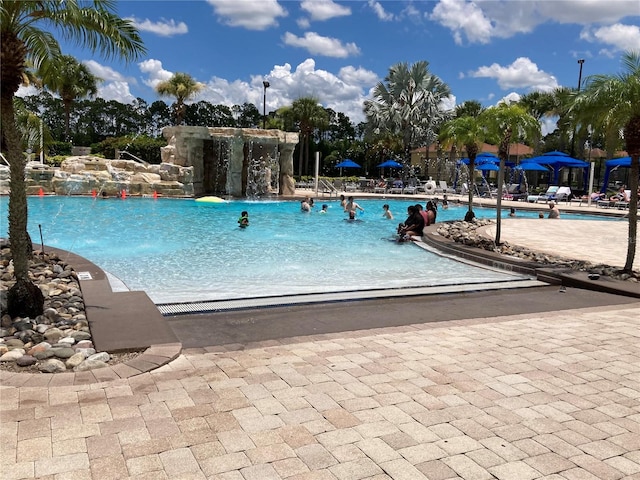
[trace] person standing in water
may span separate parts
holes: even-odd
[[[245,228],[249,226],[249,219],[248,212],[246,211],[242,211],[240,216],[238,220],[239,227],[241,228]]]

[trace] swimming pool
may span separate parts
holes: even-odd
[[[54,197],[30,197],[28,229],[35,245],[40,243],[40,224],[45,244],[79,254],[120,279],[132,290],[144,290],[155,303],[264,297],[278,295],[479,283],[518,278],[522,276],[467,265],[421,249],[410,243],[400,244],[394,241],[396,226],[406,216],[406,208],[417,200],[363,199],[357,202],[365,208],[356,222],[348,222],[337,200],[318,202],[313,213],[301,213],[298,201],[237,201],[213,204],[200,204],[190,199],[153,199],[149,198],[103,199],[58,196]],[[438,220],[461,219],[467,206],[458,205],[439,212]],[[6,196],[0,200],[0,216],[3,235],[7,233]],[[250,226],[245,229],[238,228],[237,220],[243,210],[249,211]],[[382,216],[383,203],[389,203],[396,218],[389,221]],[[479,217],[495,216],[494,209],[473,209]],[[321,203],[329,205],[328,214],[318,214]]]

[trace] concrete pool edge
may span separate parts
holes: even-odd
[[[52,374],[44,373],[25,373],[0,370],[0,380],[3,386],[59,386],[92,384],[133,377],[156,369],[176,359],[182,353],[182,345],[154,304],[143,291],[113,291],[105,272],[87,259],[71,252],[51,247],[45,246],[45,251],[52,252],[71,265],[78,276],[78,281],[83,294],[86,314],[94,344],[98,350],[113,353],[144,350],[142,353],[127,361],[103,368],[81,372],[68,372]]]

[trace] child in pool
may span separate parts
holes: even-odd
[[[248,212],[246,211],[242,211],[241,214],[240,218],[238,219],[238,223],[240,228],[245,228],[249,226],[249,219]]]

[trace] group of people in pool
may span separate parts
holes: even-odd
[[[438,199],[435,198],[426,202],[426,209],[419,204],[409,206],[407,210],[408,217],[404,222],[399,224],[397,229],[398,241],[410,240],[412,236],[421,236],[424,228],[436,222],[438,203]],[[351,195],[346,199],[344,195],[340,195],[340,205],[348,216],[345,220],[352,221],[359,221],[356,216],[358,210],[364,213],[364,208],[357,203]],[[314,205],[314,199],[307,196],[300,203],[301,212],[305,213],[313,211]],[[243,211],[238,220],[239,228],[246,228],[249,224],[249,217],[247,211]],[[383,217],[392,220],[394,217],[388,204],[383,204]],[[321,214],[326,214],[328,210],[328,205],[324,203],[318,213]],[[448,202],[445,194],[442,204],[443,209],[448,208]]]
[[[435,223],[437,216],[437,199],[427,201],[425,209],[421,204],[411,205],[407,208],[407,216],[406,220],[398,225],[397,229],[398,241],[407,241],[416,236],[421,237],[423,233],[424,228]],[[443,202],[443,208],[447,208],[448,204],[445,199]]]

